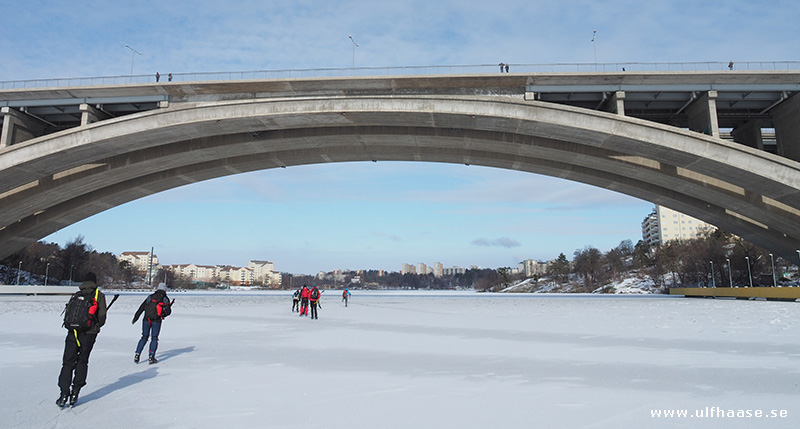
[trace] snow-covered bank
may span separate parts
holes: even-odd
[[[129,322],[143,295],[123,295],[114,305],[93,352],[87,385],[77,408],[64,410],[55,408],[56,384],[65,332],[59,325],[65,297],[0,297],[0,377],[0,427],[112,427],[125,428],[156,427],[383,428],[602,427],[625,428],[660,427],[796,427],[800,422],[798,375],[800,328],[797,303],[652,297],[480,294],[374,293],[354,294],[350,307],[342,307],[337,296],[325,296],[318,321],[291,314],[289,295],[178,295],[174,313],[163,325],[158,365],[134,364],[132,358],[140,327]],[[650,410],[697,410],[706,407],[737,410],[786,410],[788,418],[653,418]]]

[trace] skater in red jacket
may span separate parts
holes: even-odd
[[[303,285],[301,292],[301,307],[300,316],[308,316],[309,301],[310,295],[310,291],[306,285]]]

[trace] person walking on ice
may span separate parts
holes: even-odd
[[[345,305],[345,307],[347,307],[351,294],[347,288],[345,288],[343,292],[342,299]]]
[[[101,327],[106,323],[107,309],[105,295],[99,289],[95,273],[89,272],[84,276],[84,280],[79,287],[79,291],[74,294],[66,305],[65,310],[64,325],[68,330],[66,337],[61,369],[58,381],[60,395],[56,402],[59,407],[64,407],[68,401],[71,406],[76,404],[81,388],[86,385],[88,370],[89,357]]]
[[[309,296],[311,308],[311,319],[318,319],[317,307],[321,308],[319,301],[321,297],[321,293],[317,286],[313,286]]]
[[[137,310],[132,321],[134,325],[139,318],[144,312],[144,317],[142,323],[142,336],[137,345],[134,357],[134,363],[138,363],[140,359],[140,355],[148,341],[148,337],[151,337],[149,352],[149,364],[158,363],[155,355],[158,345],[158,339],[160,332],[163,319],[171,314],[171,303],[167,295],[167,285],[162,282],[158,284],[156,291],[145,299]]]
[[[293,303],[292,308],[292,312],[298,312],[300,311],[299,307],[300,295],[300,290],[297,290],[293,293],[292,298]]]
[[[310,291],[305,284],[301,289],[300,298],[301,296],[300,316],[308,316],[308,307],[309,303]]]

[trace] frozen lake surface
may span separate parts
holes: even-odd
[[[763,427],[768,428],[800,427],[800,303],[675,298],[659,296],[602,296],[386,292],[354,291],[350,307],[342,306],[338,290],[324,294],[318,321],[292,314],[289,293],[169,294],[177,299],[172,316],[164,321],[156,365],[131,361],[141,328],[129,322],[145,294],[123,294],[113,307],[92,353],[87,384],[76,408],[59,410],[54,403],[58,395],[57,379],[66,331],[60,324],[66,296],[0,296],[0,428],[114,427],[119,428],[243,428],[519,428]],[[657,413],[685,411],[686,417],[653,417]]]

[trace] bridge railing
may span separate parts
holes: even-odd
[[[172,73],[171,82],[251,80],[268,79],[364,76],[465,74],[500,73],[499,64],[481,64],[479,65],[450,65],[416,66],[338,68],[289,69],[244,71]],[[662,62],[653,63],[637,62],[600,63],[509,64],[509,73],[562,73],[575,72],[584,73],[607,72],[679,71],[774,70],[800,70],[800,61],[759,61],[755,62]],[[14,89],[113,85],[154,83],[156,79],[155,73],[149,74],[43,79],[0,81],[0,89]],[[160,75],[160,82],[170,82],[169,72]]]

